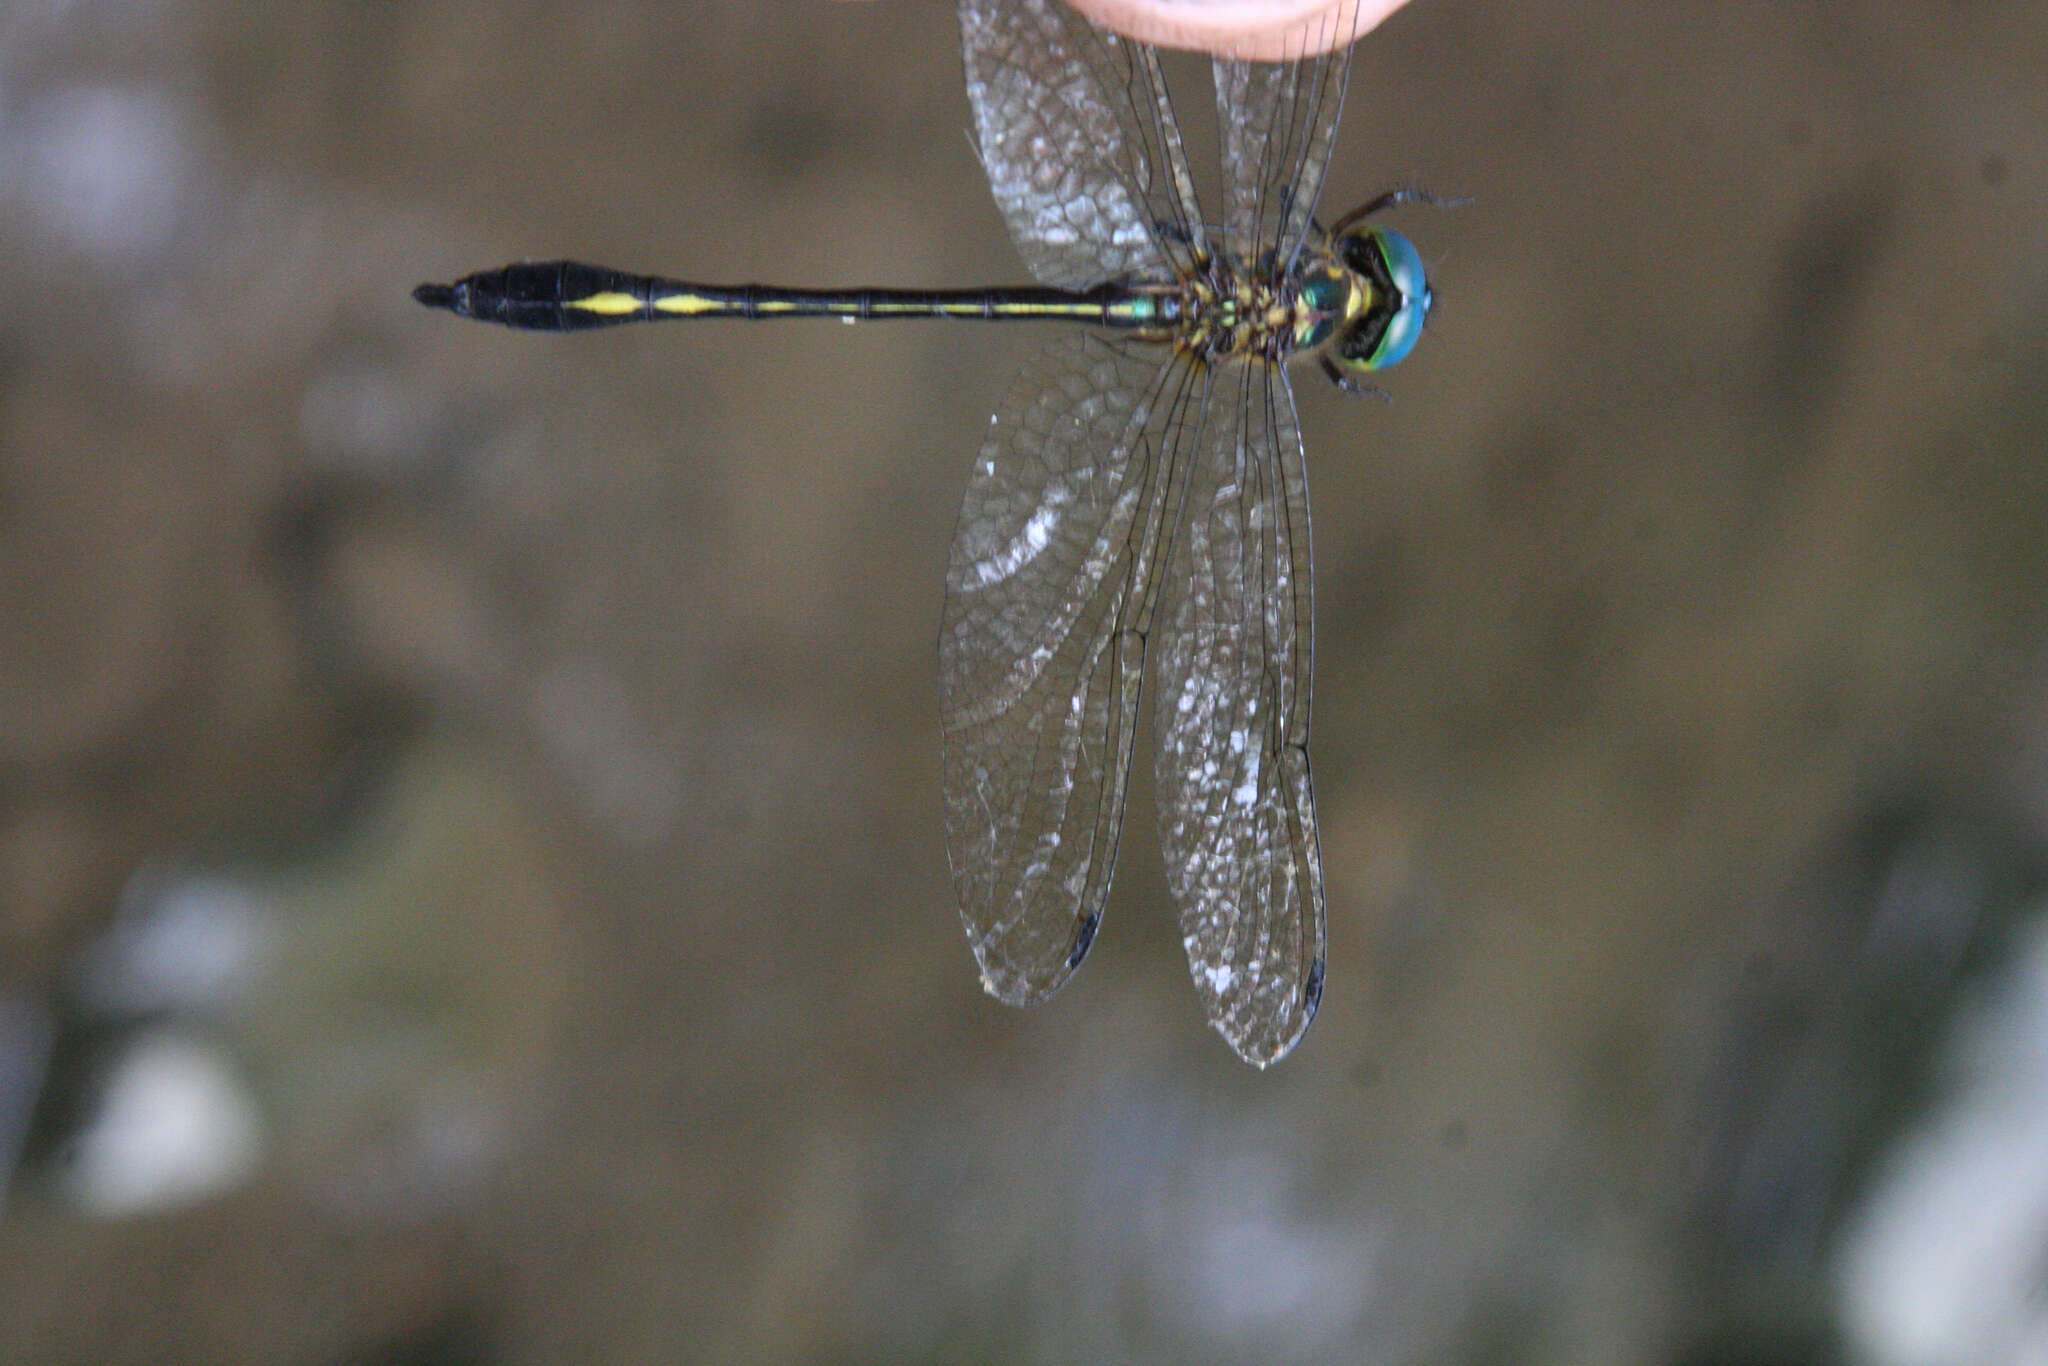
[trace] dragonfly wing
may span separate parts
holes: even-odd
[[[1165,575],[1174,597],[1162,610],[1157,641],[1157,793],[1162,846],[1195,986],[1212,1024],[1245,1060],[1263,1066],[1286,1055],[1307,1029],[1320,1000],[1326,940],[1324,896],[1307,749],[1313,650],[1311,552],[1303,449],[1286,374],[1274,367],[1251,363],[1223,373],[1187,483],[1186,510]]]
[[[1034,278],[1056,287],[1078,289],[1117,279],[1172,278],[1205,240],[1184,150],[1154,49],[1093,28],[1057,0],[960,0],[963,49],[978,152],[1013,240]]]
[[[1270,248],[1281,265],[1291,262],[1308,229],[1318,202],[1348,79],[1352,47],[1346,45],[1333,52],[1295,62],[1268,63],[1218,60],[1213,67],[1222,140],[1225,234],[1247,260],[1256,261]]]
[[[1092,335],[1059,342],[1026,370],[976,458],[951,552],[939,652],[947,845],[961,915],[989,993],[1010,1004],[1030,1004],[1053,994],[1080,963],[1099,924],[1120,829],[1156,574],[1186,460],[1179,453],[1201,409],[1192,367]]]

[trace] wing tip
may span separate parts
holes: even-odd
[[[1232,1028],[1241,1024],[1226,1012],[1212,1017],[1212,1025],[1241,1059],[1262,1071],[1288,1057],[1306,1035],[1320,1007],[1325,982],[1325,959],[1319,956],[1311,961],[1303,977],[1302,987],[1292,1029],[1284,1034],[1257,1028]]]
[[[1014,962],[998,959],[991,949],[979,943],[974,944],[982,989],[992,998],[1007,1006],[1025,1008],[1042,1004],[1062,989],[1085,958],[1098,932],[1102,917],[1099,910],[1078,915],[1069,948],[1057,968],[1048,972],[1019,968]]]

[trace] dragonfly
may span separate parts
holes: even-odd
[[[1417,249],[1375,215],[1428,194],[1394,190],[1323,226],[1314,217],[1348,78],[1351,44],[1289,62],[1213,61],[1222,168],[1220,215],[1204,214],[1158,51],[1096,28],[1055,0],[959,0],[974,144],[1013,241],[1036,286],[933,291],[705,285],[562,261],[520,263],[415,290],[419,303],[523,330],[564,331],[674,318],[940,318],[1080,324],[1030,362],[992,421],[971,468],[951,548],[938,649],[945,835],[957,905],[987,993],[1010,1005],[1041,1003],[1067,983],[1094,943],[1111,883],[1150,657],[1159,840],[1194,986],[1207,1019],[1242,1059],[1263,1068],[1289,1054],[1322,1000],[1328,935],[1308,750],[1313,652],[1311,545],[1305,454],[1287,365],[1311,357],[1331,381],[1353,391],[1412,351],[1431,309],[1431,290]]]

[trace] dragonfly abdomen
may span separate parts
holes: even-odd
[[[572,261],[526,262],[471,275],[449,285],[424,284],[413,292],[420,303],[523,330],[564,331],[674,318],[725,318],[837,317],[847,321],[939,317],[975,320],[1059,320],[1112,328],[1156,331],[1171,324],[1178,299],[1169,291],[1106,285],[1083,291],[1031,287],[933,291],[874,288],[816,291],[752,284],[732,286],[706,285],[626,273]]]

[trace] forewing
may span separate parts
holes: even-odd
[[[1284,371],[1251,363],[1223,372],[1186,490],[1186,512],[1166,574],[1173,591],[1160,616],[1156,655],[1157,792],[1162,848],[1195,986],[1212,1024],[1243,1058],[1262,1067],[1286,1055],[1308,1027],[1321,997],[1326,939],[1323,887],[1307,749],[1312,665],[1312,586],[1308,507],[1302,444]]]
[[[1184,151],[1154,49],[1098,31],[1056,0],[961,0],[959,7],[968,96],[974,113],[977,149],[1013,240],[1033,276],[1046,284],[1075,290],[1116,279],[1171,278],[1204,240]]]
[[[1270,249],[1281,268],[1291,263],[1308,228],[1318,202],[1347,83],[1352,48],[1347,44],[1330,53],[1295,62],[1272,63],[1218,60],[1213,69],[1222,143],[1225,237],[1246,260],[1257,261]]]
[[[1093,941],[1112,871],[1133,739],[1151,600],[1169,518],[1177,503],[1177,451],[1198,408],[1191,368],[1147,349],[1079,335],[1058,343],[1025,371],[1009,404],[997,414],[968,484],[952,549],[939,651],[947,844],[959,907],[988,992],[1011,1005],[1041,1001],[1065,982]]]

